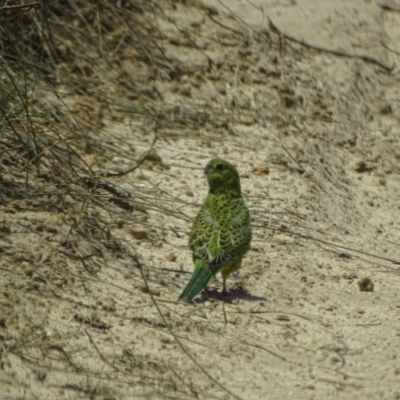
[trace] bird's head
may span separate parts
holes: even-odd
[[[217,194],[219,193],[232,192],[239,196],[241,195],[240,180],[238,172],[236,168],[230,163],[224,160],[218,158],[210,160],[204,169],[204,173],[207,177],[208,182],[210,189],[210,193]]]

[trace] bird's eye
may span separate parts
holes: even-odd
[[[223,164],[217,164],[216,166],[216,170],[221,171],[224,169],[224,168]]]

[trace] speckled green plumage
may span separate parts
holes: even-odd
[[[249,213],[241,194],[239,174],[234,166],[226,161],[219,159],[213,159],[206,165],[205,172],[210,188],[207,196],[194,222],[189,239],[189,247],[193,251],[194,271],[188,284],[180,296],[178,300],[190,301],[204,288],[212,277],[221,271],[223,279],[223,291],[226,292],[226,280],[230,274],[240,268],[243,256],[249,250],[251,239],[251,223]]]

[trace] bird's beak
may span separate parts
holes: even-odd
[[[211,168],[212,167],[208,164],[207,164],[204,169],[204,174],[206,175],[209,171]]]

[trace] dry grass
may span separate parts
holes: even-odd
[[[139,154],[133,149],[127,152],[106,129],[104,121],[113,119],[113,114],[135,116],[148,124],[164,125],[166,119],[140,105],[154,94],[128,74],[116,75],[113,70],[125,57],[134,57],[150,77],[168,72],[169,67],[160,44],[160,33],[154,21],[164,13],[156,2],[72,1],[9,2],[0,3],[0,76],[2,89],[0,95],[0,204],[7,213],[29,215],[27,224],[5,218],[0,229],[2,239],[15,230],[39,243],[41,234],[62,232],[63,239],[53,249],[57,254],[80,262],[82,267],[79,271],[69,271],[65,263],[50,262],[51,257],[38,251],[35,256],[15,250],[12,240],[2,251],[2,270],[5,276],[1,286],[2,295],[13,303],[13,313],[3,325],[7,333],[2,336],[2,356],[12,357],[14,365],[35,373],[41,382],[51,370],[70,377],[58,388],[81,397],[112,396],[111,382],[119,387],[137,387],[136,396],[164,399],[165,394],[174,392],[174,398],[187,398],[194,389],[179,390],[180,372],[158,360],[154,360],[126,349],[123,354],[105,354],[97,347],[88,330],[84,331],[100,361],[100,367],[95,369],[81,357],[75,357],[75,349],[71,348],[70,340],[77,332],[50,338],[44,326],[38,326],[32,321],[14,331],[12,321],[22,317],[21,312],[29,301],[54,300],[78,305],[75,321],[97,331],[106,331],[110,327],[100,320],[81,317],[79,310],[86,307],[75,300],[86,289],[66,285],[70,282],[88,282],[99,286],[111,284],[100,280],[99,275],[108,260],[127,259],[131,269],[143,269],[133,248],[125,245],[109,231],[110,224],[120,221],[138,223],[146,227],[153,240],[157,239],[156,228],[147,224],[147,210],[165,213],[175,213],[178,218],[188,218],[170,207],[171,197],[155,188],[131,187],[127,190],[120,187],[121,178],[133,172],[149,159],[154,161],[152,146]],[[15,292],[8,278],[23,282],[20,266],[31,270],[39,286],[29,289],[37,293],[34,300],[25,298],[25,289]],[[115,156],[130,160],[131,167],[122,171],[109,171],[105,168],[108,158]],[[49,227],[41,219],[56,214],[62,221],[62,228]],[[49,284],[46,288],[39,287],[41,283]]]

